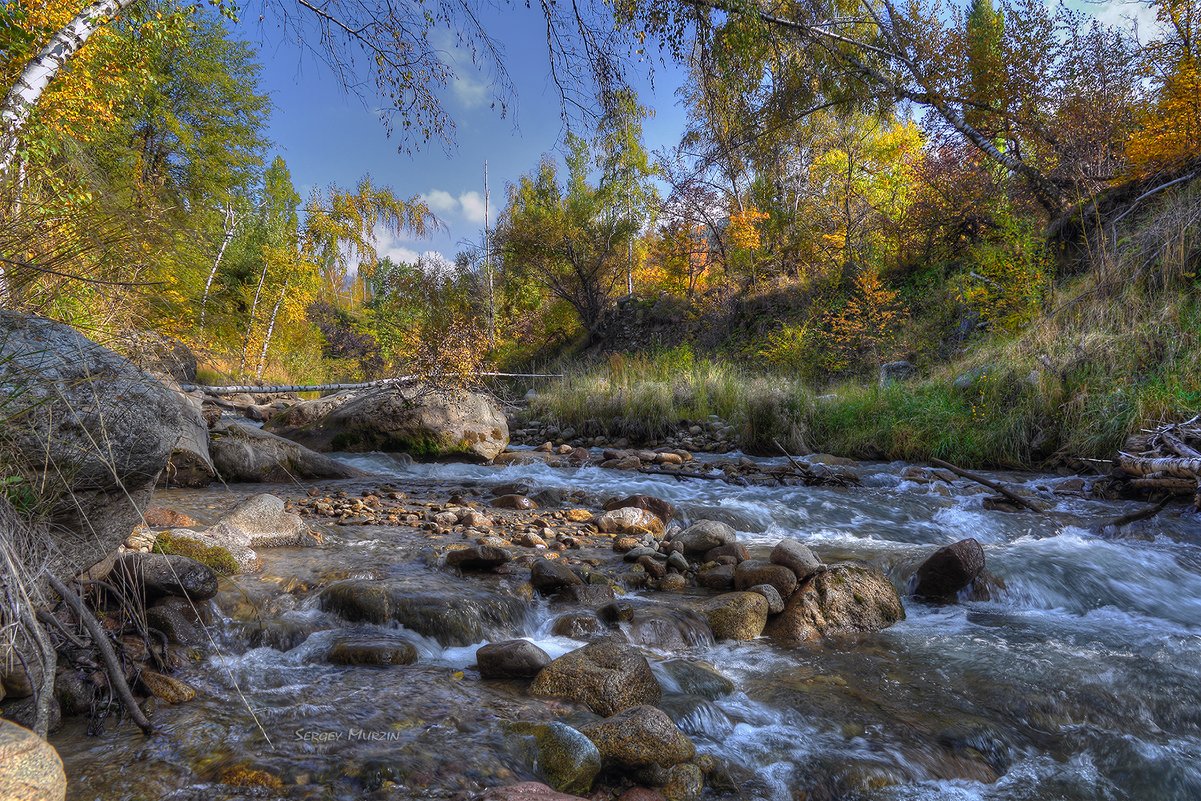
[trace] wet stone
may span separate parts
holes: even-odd
[[[326,658],[332,664],[349,665],[368,665],[379,666],[408,665],[417,661],[418,655],[416,647],[410,642],[399,638],[383,636],[344,636],[333,641]]]
[[[478,669],[482,678],[489,679],[518,679],[535,677],[551,660],[548,654],[532,642],[521,639],[515,639],[485,645],[478,649],[476,656]]]

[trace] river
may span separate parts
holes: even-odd
[[[1000,579],[989,600],[931,607],[905,598],[907,618],[885,632],[787,649],[767,640],[721,644],[692,629],[683,611],[702,591],[644,594],[669,620],[678,619],[678,636],[655,637],[635,632],[665,690],[663,705],[703,752],[719,759],[726,777],[705,792],[713,798],[1046,801],[1185,801],[1201,798],[1201,528],[1193,514],[1171,510],[1120,535],[1098,533],[1101,523],[1139,506],[1050,496],[1048,477],[1018,477],[1055,504],[1048,515],[986,511],[980,494],[947,494],[902,480],[903,465],[860,465],[861,488],[739,487],[716,481],[686,481],[597,468],[493,467],[458,464],[401,466],[384,456],[345,457],[417,492],[489,495],[490,486],[521,479],[589,501],[638,492],[669,499],[688,518],[721,517],[753,548],[796,537],[829,562],[858,558],[881,568],[901,590],[922,560],[938,546],[971,536],[983,543],[989,571]],[[527,697],[520,682],[483,682],[471,669],[478,643],[441,645],[436,638],[400,631],[419,648],[420,660],[410,667],[335,667],[318,658],[347,623],[318,609],[314,590],[335,577],[371,576],[403,579],[434,599],[508,590],[512,579],[453,577],[433,564],[430,543],[411,527],[334,527],[322,548],[263,550],[264,572],[225,582],[212,631],[218,652],[201,657],[178,673],[201,691],[195,702],[155,711],[161,733],[145,739],[129,724],[93,738],[75,721],[51,738],[66,762],[72,799],[464,798],[486,786],[538,778],[525,739],[511,730],[512,721],[577,720],[581,713],[565,703]],[[488,632],[487,640],[529,637],[554,657],[585,643],[550,634],[552,619],[564,609],[538,599]],[[207,521],[254,487],[166,491],[157,500]],[[710,697],[687,693],[670,661],[682,657],[706,661],[734,681],[734,692]],[[232,765],[277,775],[281,787],[240,789],[214,780]]]

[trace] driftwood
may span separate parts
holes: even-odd
[[[155,730],[136,702],[125,679],[123,671],[111,643],[94,616],[90,613],[77,593],[65,585],[53,575],[47,574],[47,581],[69,607],[86,630],[102,656],[110,684],[135,723],[147,736]]]
[[[834,486],[843,487],[859,485],[859,477],[851,473],[830,470],[816,471],[810,466],[797,461],[778,440],[773,439],[773,443],[789,462],[794,472],[801,477],[806,486]]]
[[[1136,522],[1154,517],[1162,511],[1171,500],[1171,496],[1167,494],[1159,503],[1114,519],[1107,525],[1117,528]]]
[[[311,392],[329,392],[369,388],[394,385],[404,386],[422,381],[419,376],[408,375],[368,382],[301,385],[269,385],[265,386],[251,385],[212,386],[195,384],[182,384],[181,389],[186,392],[199,391],[209,395],[253,394],[269,394]],[[530,374],[495,372],[474,373],[475,377],[549,378],[561,378],[563,374]]]
[[[716,480],[721,481],[730,481],[745,486],[747,482],[739,477],[731,477],[723,473],[718,474],[697,472],[678,470],[668,470],[649,468],[639,468],[637,472],[649,475],[654,475],[669,476],[679,480],[688,479]]]
[[[1001,484],[937,458],[932,458],[928,461],[934,466],[949,470],[957,475],[982,485],[998,493],[1018,506],[1036,513],[1044,513],[1045,510],[1010,490]]]
[[[1194,507],[1201,510],[1201,416],[1196,416],[1186,421],[1160,424],[1156,429],[1145,430],[1127,442],[1127,450],[1119,453],[1116,465],[1131,487],[1152,493],[1163,492],[1172,495],[1193,495]]]

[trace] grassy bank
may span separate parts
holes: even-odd
[[[1201,409],[1201,306],[1194,297],[1175,293],[1150,296],[1134,288],[1107,295],[1090,279],[1062,292],[1059,306],[1013,340],[984,342],[950,363],[931,366],[916,380],[882,387],[863,379],[816,389],[786,375],[770,374],[721,360],[696,358],[687,347],[650,355],[612,356],[607,362],[576,368],[568,377],[544,389],[531,406],[531,415],[567,426],[648,442],[713,414],[737,427],[745,450],[772,453],[774,439],[797,451],[819,451],[854,457],[920,460],[935,456],[967,466],[1037,467],[1074,458],[1110,458],[1130,433],[1156,421],[1190,416]]]

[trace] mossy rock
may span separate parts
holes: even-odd
[[[205,543],[200,540],[168,531],[160,532],[153,548],[154,553],[185,556],[208,567],[219,575],[230,576],[239,572],[238,562],[227,549],[221,546]]]

